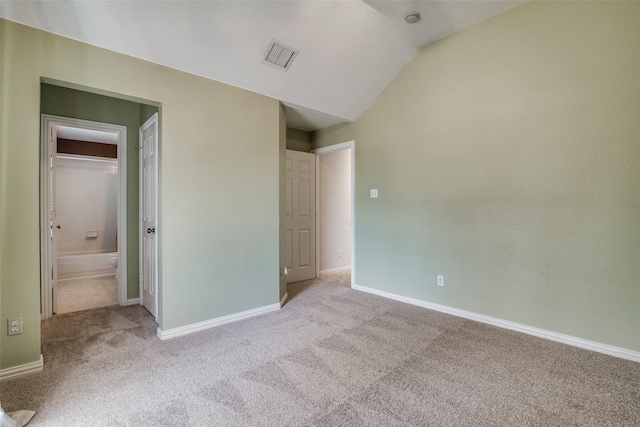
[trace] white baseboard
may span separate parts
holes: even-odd
[[[334,273],[347,271],[351,270],[351,266],[349,265],[347,266],[330,269],[323,270],[318,272],[319,274],[330,273]]]
[[[140,298],[130,298],[132,299],[127,299],[126,305],[128,306],[133,305],[139,305],[140,303]]]
[[[181,336],[204,330],[226,324],[246,319],[255,316],[279,310],[282,306],[278,303],[250,310],[216,318],[164,331],[158,328],[157,335],[161,340],[164,340]]]
[[[14,367],[4,369],[0,370],[0,381],[25,375],[41,372],[43,371],[43,366],[44,366],[42,353],[38,361],[29,363],[22,365]]]
[[[288,298],[288,293],[285,293],[280,302],[280,307],[282,307],[285,303]]]
[[[640,362],[640,352],[630,350],[567,335],[505,320],[484,315],[430,302],[394,294],[388,292],[354,284],[353,289],[433,310],[472,320],[538,337],[565,344],[601,353],[637,362]]]

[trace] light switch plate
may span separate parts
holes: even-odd
[[[378,189],[371,189],[370,192],[370,198],[378,198]]]

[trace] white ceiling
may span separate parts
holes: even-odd
[[[376,0],[219,1],[23,1],[1,0],[0,15],[4,18],[53,33],[243,88],[278,99],[286,106],[288,127],[310,131],[341,122],[354,121],[423,45],[481,21],[519,4],[525,0],[456,1]],[[272,39],[300,50],[287,72],[262,63],[264,53]],[[411,25],[404,22],[404,14],[414,10],[420,12],[422,19]]]

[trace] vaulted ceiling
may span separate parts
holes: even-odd
[[[355,0],[330,1],[318,0],[275,1],[20,1],[3,0],[0,4],[0,14],[3,18],[87,43],[246,89],[278,99],[287,107],[287,126],[310,131],[341,122],[354,121],[423,45],[479,22],[523,2],[496,0],[485,1]],[[272,39],[300,51],[286,72],[262,61]],[[410,11],[419,11],[421,19],[409,25],[403,17]]]

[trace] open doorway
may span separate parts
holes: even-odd
[[[94,88],[80,88],[65,82],[55,81],[43,78],[41,84],[40,112],[62,121],[60,125],[81,128],[85,127],[82,123],[97,124],[97,130],[109,132],[120,131],[121,139],[124,143],[118,146],[118,199],[120,203],[117,209],[119,221],[117,228],[117,246],[114,252],[114,242],[101,249],[113,254],[117,252],[118,294],[118,305],[136,305],[141,303],[140,292],[143,277],[140,265],[140,206],[139,185],[140,181],[139,160],[141,153],[139,137],[140,126],[156,113],[160,122],[160,103],[154,101],[134,100],[127,96],[116,94],[98,94]],[[53,292],[51,286],[47,287],[46,280],[53,280],[53,268],[57,267],[57,263],[52,262],[46,250],[48,240],[57,229],[51,230],[48,215],[41,214],[41,306],[42,318],[46,319],[52,315]],[[50,150],[51,139],[46,136],[50,127],[41,123],[41,212],[48,207],[49,174]],[[88,230],[91,237],[95,228],[82,227],[76,237],[86,239]],[[105,236],[107,240],[111,240],[113,236]],[[71,124],[65,121],[71,119]],[[99,231],[99,236],[104,235]]]
[[[316,156],[316,241],[317,245],[316,256],[317,274],[343,272],[351,271],[351,284],[353,285],[355,277],[353,263],[355,250],[354,243],[354,180],[355,142],[351,141],[318,149],[312,151]]]
[[[57,313],[74,311],[116,304],[125,305],[127,301],[127,251],[126,154],[127,134],[125,126],[116,125],[43,114],[42,119],[41,199],[42,297],[42,317],[46,319]]]

